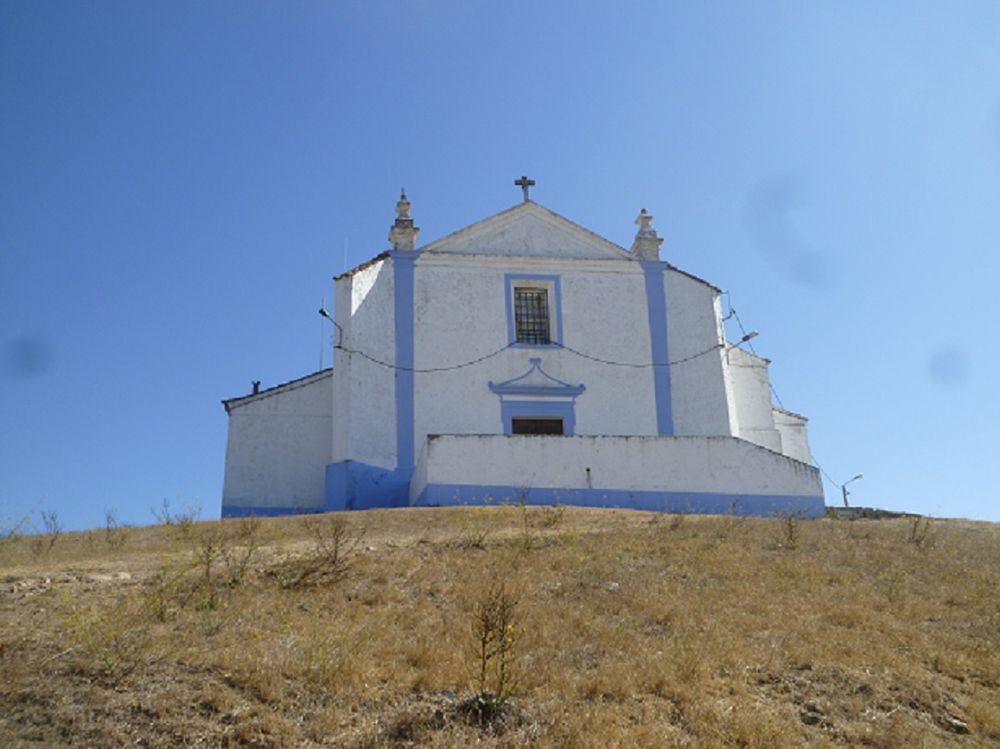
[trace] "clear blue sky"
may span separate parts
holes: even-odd
[[[218,517],[227,431],[221,399],[304,375],[319,367],[321,297],[331,298],[331,275],[384,249],[398,189],[406,186],[423,240],[430,240],[517,203],[513,179],[524,172],[539,181],[532,198],[620,244],[629,245],[641,206],[654,213],[667,260],[728,290],[744,324],[760,331],[755,350],[773,360],[772,379],[785,407],[809,415],[814,455],[836,482],[864,473],[852,486],[857,503],[951,516],[998,520],[1000,347],[991,339],[1000,305],[1000,4],[993,2],[694,3],[298,2],[3,2],[0,13],[0,524],[43,509],[56,511],[69,528],[100,526],[108,509],[127,523],[148,523],[162,499]],[[826,484],[828,505],[841,502],[838,487]]]

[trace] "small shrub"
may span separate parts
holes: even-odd
[[[43,532],[33,537],[31,545],[32,552],[36,556],[40,556],[49,554],[61,535],[63,530],[56,511],[40,511],[43,528]]]
[[[125,545],[126,539],[126,526],[120,524],[113,509],[105,512],[105,541],[109,548],[115,551],[119,550]]]
[[[194,524],[201,512],[201,506],[186,506],[179,510],[173,510],[168,499],[164,498],[159,508],[154,507],[150,510],[158,524],[173,527],[181,538],[186,539],[190,537]]]
[[[227,584],[231,587],[242,585],[245,581],[252,568],[253,563],[260,549],[262,522],[259,517],[249,516],[238,519],[234,532],[229,537],[235,543],[227,546],[224,552],[224,558],[228,579]]]
[[[2,559],[12,552],[17,543],[21,540],[24,530],[29,521],[29,515],[24,515],[19,520],[11,521],[5,518],[0,521],[0,559]]]
[[[210,525],[199,535],[195,545],[193,566],[197,573],[196,586],[202,594],[201,604],[210,609],[216,608],[220,593],[226,589],[232,589],[245,583],[260,546],[259,537],[261,522],[258,517],[246,517],[235,522],[225,521]]]
[[[473,656],[476,664],[476,680],[477,692],[465,705],[465,709],[476,717],[480,723],[489,723],[498,717],[516,686],[516,676],[515,667],[518,636],[515,618],[518,601],[506,588],[502,581],[493,583],[483,594],[474,607],[472,617],[472,629],[475,645]]]
[[[915,516],[910,519],[910,525],[908,538],[908,542],[920,547],[928,546],[932,545],[931,526],[931,518],[920,516]]]
[[[455,543],[461,549],[475,549],[482,550],[486,548],[488,540],[494,531],[493,523],[494,519],[490,511],[483,507],[473,507],[465,511],[459,537]],[[490,497],[483,501],[487,505],[490,501]]]
[[[561,524],[565,514],[566,509],[564,505],[558,503],[548,506],[544,506],[539,509],[540,517],[538,524],[540,528],[547,529],[553,529]]]
[[[270,571],[277,578],[282,587],[289,588],[303,587],[339,581],[346,575],[354,559],[357,548],[364,536],[364,529],[353,530],[343,519],[329,515],[308,518],[304,523],[312,541],[312,550],[304,556],[286,560]]]
[[[150,656],[151,632],[140,611],[135,610],[128,598],[123,597],[111,605],[101,604],[88,600],[74,606],[63,622],[64,631],[71,650],[97,666],[97,672],[105,676],[120,677],[132,671],[144,660]]]
[[[194,548],[194,565],[198,578],[196,587],[202,592],[201,605],[208,609],[215,609],[218,599],[217,588],[218,564],[223,556],[225,541],[223,534],[218,526],[213,526],[202,533]]]
[[[530,520],[528,507],[523,498],[518,502],[518,506],[521,516],[521,548],[525,551],[529,551],[532,547],[534,543],[534,536]]]
[[[799,544],[799,524],[798,519],[794,514],[790,513],[784,517],[783,528],[784,532],[783,537],[783,545],[785,549],[793,550],[797,548]]]

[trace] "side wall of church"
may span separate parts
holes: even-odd
[[[767,360],[736,347],[729,347],[727,353],[729,368],[739,425],[739,436],[753,443],[783,453],[781,436],[775,426],[773,419]]]
[[[807,434],[807,420],[802,416],[777,408],[772,409],[774,424],[781,437],[782,453],[797,460],[811,464],[812,457]]]
[[[324,471],[331,451],[332,417],[332,372],[313,380],[271,393],[232,407],[229,416],[222,516],[250,514],[285,514],[298,511],[322,510],[324,498]]]
[[[387,364],[394,364],[396,354],[394,328],[394,280],[391,260],[381,260],[336,283],[337,320],[343,325],[342,348],[334,351],[335,369],[339,375],[335,398],[337,413],[346,413],[343,422],[334,424],[337,434],[334,440],[333,461],[351,460],[386,469],[395,469],[396,455],[394,369],[371,360],[376,359]],[[362,352],[370,358],[350,351]]]
[[[723,332],[720,326],[716,301],[717,292],[711,287],[675,270],[667,270],[665,276],[665,288],[667,307],[667,327],[669,360],[676,363],[670,367],[671,396],[675,435],[735,435],[736,428],[727,398],[721,348],[702,353],[723,343]]]

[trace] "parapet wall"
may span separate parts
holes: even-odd
[[[814,518],[825,513],[822,485],[818,469],[735,437],[544,436],[507,435],[439,435],[428,438],[410,486],[410,504],[422,505],[469,504],[487,502],[560,503],[680,512],[770,515],[789,513]]]

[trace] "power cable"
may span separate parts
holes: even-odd
[[[352,349],[338,344],[333,348],[341,350],[349,354],[355,354],[369,361],[385,368],[416,373],[431,373],[456,370],[474,365],[494,357],[506,350],[512,348],[514,344],[507,344],[496,350],[484,355],[468,361],[453,365],[426,368],[406,367],[387,362],[358,349]],[[708,354],[723,347],[723,344],[716,344],[695,354],[665,363],[656,363],[652,362],[642,363],[619,362],[594,356],[577,350],[563,344],[552,344],[554,348],[563,349],[578,356],[606,365],[633,368],[648,368],[679,365]]]

